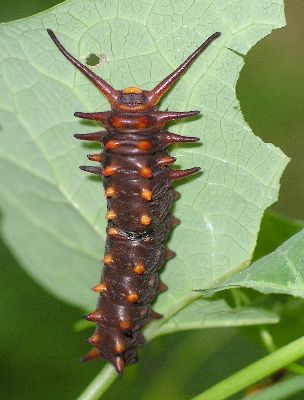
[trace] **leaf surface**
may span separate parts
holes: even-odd
[[[264,210],[277,199],[280,177],[289,159],[277,148],[264,143],[252,133],[244,121],[234,88],[244,59],[236,53],[246,54],[251,47],[274,29],[284,25],[283,0],[233,1],[205,0],[173,2],[160,0],[132,1],[91,1],[69,0],[34,17],[0,25],[0,115],[1,127],[0,174],[3,188],[1,192],[2,226],[5,239],[30,275],[53,294],[68,302],[86,309],[95,308],[96,296],[88,289],[98,282],[105,238],[105,219],[106,204],[100,183],[78,170],[78,165],[85,163],[85,155],[92,152],[92,146],[82,145],[73,138],[73,133],[94,131],[98,126],[82,122],[73,117],[74,111],[93,111],[109,109],[106,101],[90,83],[64,59],[46,33],[46,28],[53,29],[64,46],[83,63],[90,54],[97,54],[103,61],[93,70],[116,88],[135,86],[150,89],[175,68],[213,32],[219,31],[223,34],[196,62],[168,94],[161,105],[161,110],[202,110],[201,118],[172,124],[171,131],[200,137],[203,144],[171,149],[183,169],[199,165],[204,173],[177,186],[182,195],[174,208],[174,214],[182,220],[170,239],[170,248],[177,252],[177,257],[168,263],[162,276],[170,290],[158,297],[155,309],[170,317],[200,296],[192,290],[215,286],[246,267],[251,259]]]
[[[273,252],[253,263],[250,267],[236,275],[232,278],[216,289],[212,289],[213,292],[234,287],[243,287],[255,289],[263,293],[283,293],[304,298],[304,231],[303,229],[285,242]]]
[[[263,310],[253,308],[245,307],[238,309],[231,309],[224,300],[211,301],[197,300],[171,318],[165,323],[160,328],[157,332],[158,335],[166,334],[178,331],[207,328],[240,326],[276,323],[279,321],[277,316],[270,312]]]

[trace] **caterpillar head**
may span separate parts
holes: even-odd
[[[48,29],[47,31],[54,43],[65,57],[89,79],[107,98],[113,109],[117,109],[121,111],[132,112],[139,112],[153,110],[162,97],[190,66],[197,58],[210,44],[214,40],[220,36],[220,32],[216,32],[212,35],[196,50],[175,70],[164,79],[150,91],[143,90],[137,87],[129,87],[122,90],[116,90],[104,80],[87,67],[74,58],[62,45],[57,38],[52,30]]]

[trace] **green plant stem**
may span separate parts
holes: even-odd
[[[234,303],[236,309],[238,309],[242,307],[244,305],[249,305],[250,303],[250,301],[248,297],[242,289],[236,288],[235,288],[230,289],[230,290]]]
[[[79,396],[77,400],[96,400],[100,399],[100,397],[108,388],[116,378],[117,374],[115,370],[111,364],[106,365],[89,385],[81,395]]]
[[[269,331],[265,328],[260,329],[260,335],[263,343],[266,349],[269,353],[271,353],[277,350],[277,346],[275,344],[272,336]],[[304,366],[296,363],[291,363],[287,368],[289,372],[300,375],[304,375]]]
[[[280,369],[287,366],[298,359],[304,356],[304,337],[303,337],[294,341],[274,352],[259,360],[224,380],[192,399],[193,400],[224,400],[237,393],[252,384],[270,375]]]
[[[260,335],[264,346],[269,353],[271,353],[277,350],[277,348],[275,344],[272,336],[269,331],[265,328],[261,328],[263,329],[260,329]]]
[[[295,393],[303,392],[304,388],[304,377],[296,376],[276,383],[276,384],[262,391],[257,393],[258,394],[248,395],[240,400],[285,400]]]

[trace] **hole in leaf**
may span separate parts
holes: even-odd
[[[86,56],[86,64],[90,66],[94,66],[98,65],[100,61],[100,57],[95,54],[91,53],[87,58]]]
[[[85,59],[87,65],[91,66],[95,66],[100,65],[106,62],[106,58],[104,54],[100,55],[94,54],[95,53],[90,53]]]

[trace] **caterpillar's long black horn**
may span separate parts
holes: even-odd
[[[150,105],[153,106],[157,104],[165,93],[181,76],[190,66],[207,47],[216,39],[222,34],[219,32],[215,32],[196,50],[174,71],[169,75],[152,90],[150,92],[148,95],[148,100]]]
[[[49,35],[55,44],[64,56],[77,68],[106,96],[108,100],[111,104],[115,103],[118,97],[118,92],[111,86],[105,81],[94,73],[87,67],[74,58],[62,45],[57,38],[53,31],[49,29],[46,29]]]

